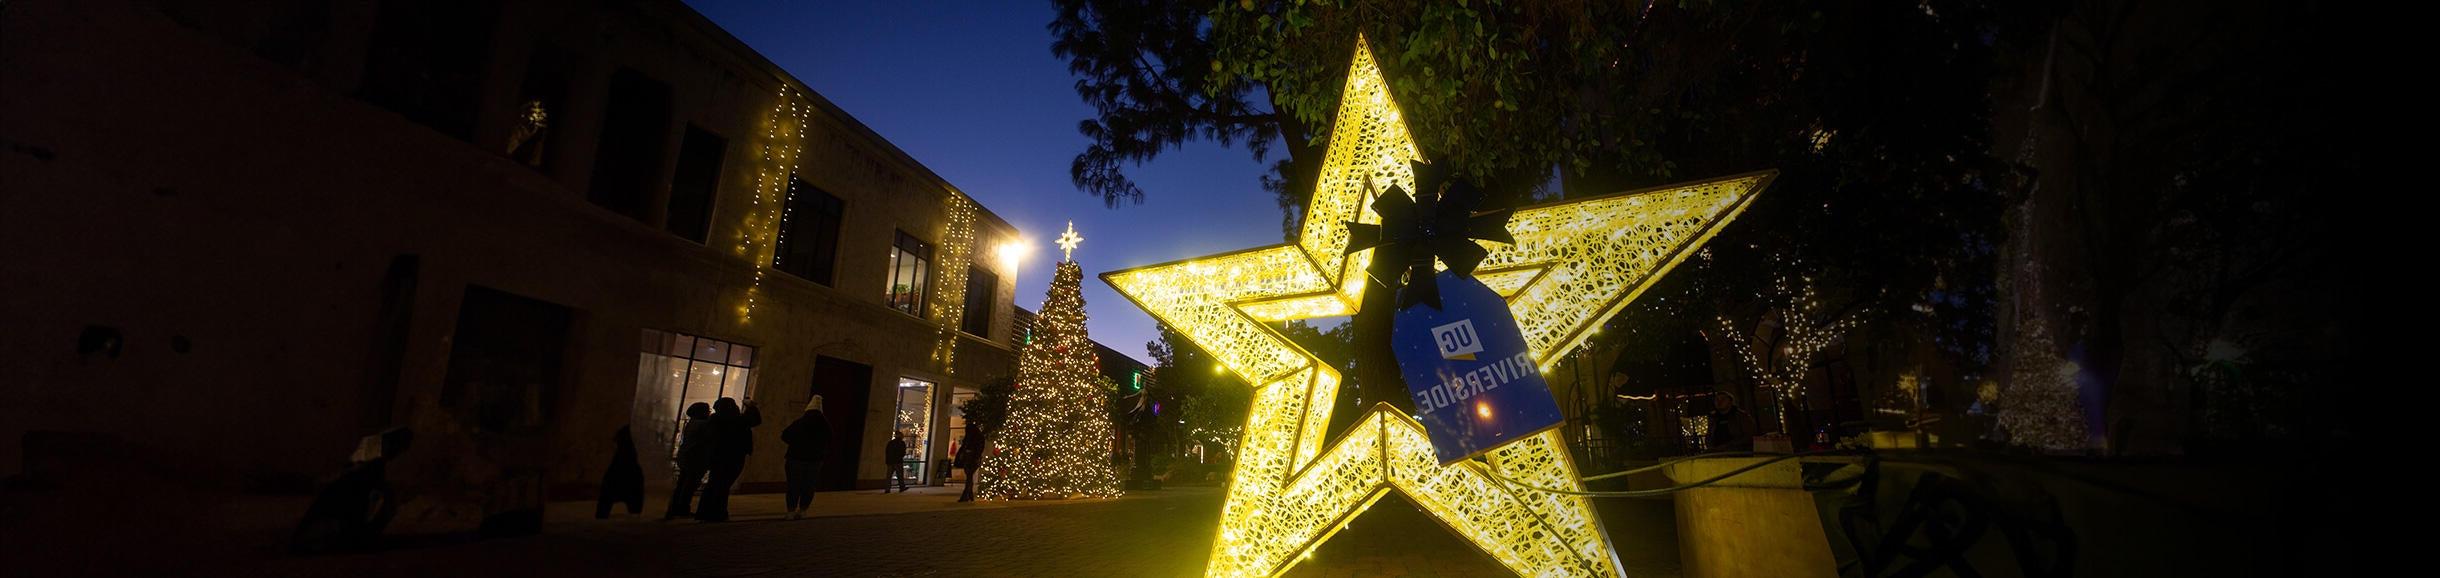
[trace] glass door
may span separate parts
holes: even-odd
[[[907,452],[905,457],[906,475],[920,483],[928,483],[930,471],[927,467],[929,460],[930,427],[933,413],[933,393],[936,385],[931,382],[902,377],[899,383],[894,424],[894,431],[901,436]]]
[[[953,387],[947,410],[949,414],[947,430],[945,435],[950,448],[945,456],[952,464],[960,453],[965,440],[968,426],[962,408],[963,403],[977,396],[979,392],[973,389]],[[966,473],[951,465],[941,478],[962,483]],[[935,465],[939,464],[941,460],[934,460]]]

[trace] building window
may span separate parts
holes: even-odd
[[[677,236],[699,243],[707,242],[719,175],[725,154],[726,140],[690,123],[682,140],[671,188],[666,229]]]
[[[512,158],[530,167],[542,167],[546,159],[544,146],[550,133],[548,129],[552,108],[543,99],[533,98],[525,101],[516,111],[506,153]]]
[[[643,329],[637,394],[653,427],[656,442],[664,444],[673,459],[680,443],[679,434],[684,424],[684,408],[696,402],[711,404],[721,397],[735,398],[742,402],[749,394],[757,347],[675,332]]]
[[[510,135],[505,151],[513,159],[530,167],[548,169],[551,157],[548,145],[554,140],[555,131],[551,130],[552,123],[565,120],[556,117],[566,110],[566,97],[573,57],[545,46],[537,46],[528,61],[520,99],[514,105]]]
[[[591,177],[589,199],[596,204],[640,221],[644,221],[660,173],[671,114],[671,90],[668,84],[631,69],[621,68],[610,77],[608,99]]]
[[[478,286],[467,286],[458,312],[457,324],[450,339],[450,351],[440,399],[442,406],[456,409],[462,422],[478,432],[523,434],[542,431],[551,424],[557,393],[565,374],[562,369],[576,311],[565,306]]]
[[[932,246],[900,230],[891,252],[889,284],[887,288],[886,301],[890,307],[920,317],[925,314],[925,300],[932,256]]]
[[[445,0],[433,2],[381,2],[367,47],[363,78],[358,97],[460,140],[472,142],[478,107],[480,102],[499,8],[483,0]]]
[[[329,45],[335,2],[317,1],[252,2],[237,4],[221,0],[156,0],[151,3],[176,24],[213,35],[233,45],[250,47],[256,55],[299,73],[313,75],[322,61],[322,50]]]
[[[961,330],[974,336],[987,338],[993,311],[991,306],[996,300],[997,279],[995,274],[981,267],[970,265],[966,283]]]
[[[843,219],[844,203],[839,198],[808,184],[800,178],[790,174],[783,208],[780,237],[772,266],[793,275],[827,286],[832,285],[840,227]]]
[[[1036,315],[1032,312],[1022,308],[1013,308],[1012,323],[1012,329],[1010,337],[1012,346],[1020,348],[1033,343],[1033,331],[1036,321]]]

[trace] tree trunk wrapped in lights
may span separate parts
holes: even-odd
[[[984,458],[978,495],[986,499],[1058,499],[1117,496],[1122,492],[1111,462],[1114,426],[1107,407],[1110,393],[1098,372],[1097,355],[1085,328],[1086,317],[1080,292],[1081,269],[1072,261],[1059,262],[1031,341],[1020,353],[1019,378],[1010,400],[1005,426],[993,435],[996,447]]]
[[[2080,369],[2076,363],[2062,358],[2055,352],[2055,345],[2045,325],[2032,324],[2018,345],[2012,360],[2008,386],[1999,397],[1998,421],[2014,445],[2057,451],[2073,451],[2090,447],[2078,380]]]
[[[1734,349],[1738,363],[1754,381],[1772,393],[1778,405],[1777,415],[1781,433],[1792,435],[1790,414],[1805,407],[1804,380],[1823,353],[1841,342],[1848,333],[1860,325],[1867,311],[1861,309],[1834,311],[1824,307],[1813,280],[1783,273],[1774,277],[1774,283],[1761,304],[1765,311],[1755,331],[1749,333],[1725,316],[1716,319],[1722,336]],[[1773,259],[1784,270],[1796,269],[1793,262],[1782,256]],[[1766,328],[1774,331],[1766,337],[1762,332]]]
[[[2026,259],[2016,265],[2015,276],[2020,287],[2014,312],[2016,329],[2007,346],[2006,387],[1999,392],[1997,419],[2010,444],[2053,451],[2074,451],[2093,447],[2081,398],[2080,365],[2061,356],[2047,318],[2037,304],[2044,304],[2043,268],[2038,260]]]

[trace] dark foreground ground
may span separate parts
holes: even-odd
[[[829,493],[816,498],[821,517],[790,521],[781,519],[777,495],[739,496],[736,522],[711,524],[620,516],[602,522],[590,518],[590,504],[555,504],[547,532],[538,536],[480,541],[452,536],[406,537],[379,551],[304,558],[283,557],[266,543],[268,530],[229,531],[212,551],[147,545],[140,515],[130,518],[124,544],[95,550],[93,540],[116,541],[106,536],[81,536],[75,544],[52,543],[51,563],[14,568],[44,570],[39,575],[87,575],[133,573],[290,576],[1200,576],[1220,507],[1219,489],[1192,487],[1134,493],[1121,499],[1070,503],[957,504],[952,493],[936,489],[909,494]],[[1508,573],[1392,493],[1291,572],[1292,576],[1500,576]],[[1604,504],[1604,515],[1632,577],[1678,575],[1672,513],[1668,502],[1633,500]],[[40,556],[45,538],[8,537],[11,553]]]

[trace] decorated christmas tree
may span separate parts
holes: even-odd
[[[1009,400],[1007,421],[993,436],[994,448],[983,460],[978,495],[986,499],[1063,499],[1081,497],[1113,497],[1122,493],[1111,462],[1114,426],[1108,410],[1109,391],[1098,371],[1097,355],[1088,335],[1080,288],[1082,273],[1071,257],[1059,263],[1029,343],[1020,352],[1018,380]],[[1059,245],[1070,252],[1080,240],[1071,226]]]

